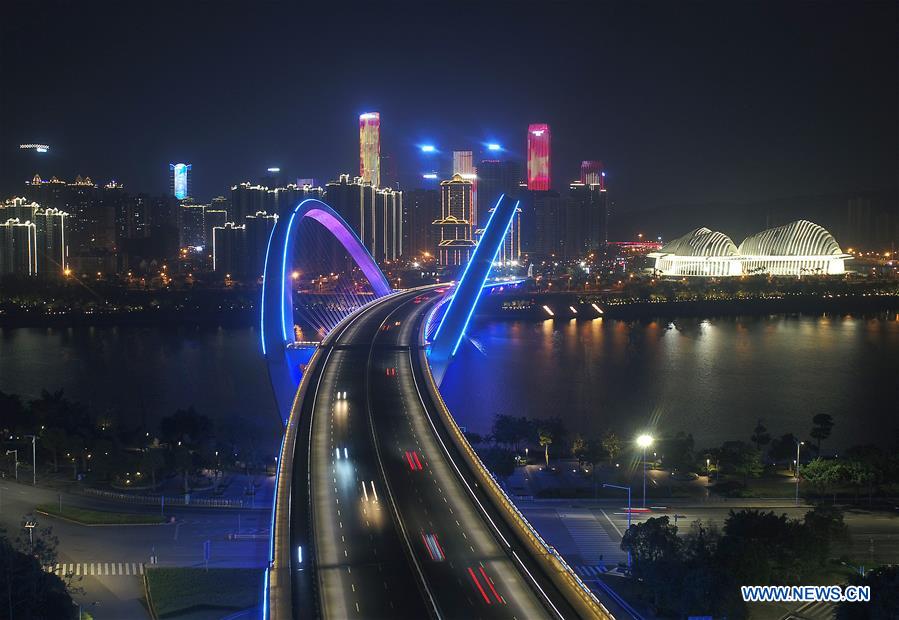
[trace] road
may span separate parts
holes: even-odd
[[[159,566],[203,566],[203,541],[211,541],[210,567],[264,567],[267,560],[267,540],[229,540],[229,534],[240,532],[244,534],[267,534],[270,523],[269,511],[166,507],[166,515],[175,518],[175,522],[162,525],[145,525],[89,527],[48,516],[37,515],[38,527],[51,526],[59,541],[57,550],[60,568],[76,575],[76,585],[85,591],[74,595],[74,599],[97,618],[142,618],[148,616],[142,601],[143,591],[139,578],[154,554]],[[20,534],[22,517],[33,512],[36,504],[60,501],[60,492],[4,480],[0,485],[0,526],[13,538]],[[152,508],[118,504],[78,495],[61,493],[63,504],[116,512],[152,513]]]
[[[301,458],[295,458],[291,499],[291,535],[295,558],[294,609],[310,603],[302,597],[313,585],[318,590],[319,611],[325,618],[421,618],[425,617],[520,618],[551,617],[546,603],[537,596],[529,570],[518,565],[500,540],[510,537],[497,515],[487,516],[492,509],[447,441],[416,386],[417,347],[420,323],[435,294],[418,292],[397,295],[369,308],[342,329],[321,354],[321,362],[309,370],[309,389],[301,405],[306,427],[300,426],[296,455],[309,455],[305,469]],[[314,584],[310,578],[308,541],[303,563],[299,564],[299,546],[311,539],[315,561]],[[550,592],[563,617],[574,617],[556,593]]]

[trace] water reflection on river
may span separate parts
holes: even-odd
[[[459,421],[474,431],[486,432],[496,412],[533,416],[562,416],[569,430],[595,436],[610,427],[625,436],[648,427],[659,433],[692,432],[701,446],[733,438],[748,439],[757,418],[763,418],[772,435],[793,432],[807,436],[814,413],[830,413],[836,422],[831,446],[887,440],[899,423],[899,320],[894,315],[877,318],[836,317],[746,317],[648,322],[597,321],[491,322],[474,326],[471,335],[478,347],[463,346],[441,389]],[[44,389],[64,389],[71,397],[88,403],[93,410],[120,412],[128,419],[152,421],[191,403],[226,429],[238,418],[273,451],[278,434],[277,415],[253,328],[75,327],[0,329],[0,390],[34,398]]]
[[[659,434],[691,431],[700,446],[732,439],[748,439],[758,418],[763,418],[773,436],[792,431],[807,438],[813,414],[831,413],[836,423],[830,446],[841,447],[862,442],[887,442],[899,424],[899,321],[895,317],[780,316],[633,322],[600,320],[560,322],[494,322],[477,325],[471,335],[478,347],[467,347],[448,371],[442,391],[460,422],[475,431],[486,432],[494,415],[498,412],[536,417],[560,415],[569,430],[595,436],[610,428],[627,436],[648,428]]]

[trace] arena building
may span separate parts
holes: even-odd
[[[805,275],[829,275],[845,273],[845,260],[852,257],[842,251],[834,237],[825,228],[806,220],[797,220],[786,225],[766,230],[748,237],[737,247],[726,234],[705,228],[699,228],[664,245],[659,251],[647,255],[655,261],[653,272],[662,277],[719,277],[761,274],[777,276],[798,277]]]

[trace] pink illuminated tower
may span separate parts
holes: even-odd
[[[528,130],[527,155],[527,186],[529,190],[548,191],[551,185],[550,148],[551,134],[549,125],[544,123],[529,124]]]
[[[376,187],[380,187],[380,118],[378,112],[368,112],[360,115],[359,120],[360,150],[360,176],[364,182],[369,182]]]

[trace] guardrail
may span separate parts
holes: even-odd
[[[269,510],[268,506],[256,506],[254,500],[218,498],[193,498],[189,495],[165,496],[134,495],[90,488],[85,488],[83,494],[123,503],[141,505],[203,507],[252,509]]]
[[[426,379],[427,388],[434,402],[438,407],[444,424],[457,448],[463,454],[485,490],[508,524],[519,534],[519,538],[543,566],[547,575],[581,616],[606,620],[614,620],[614,616],[596,597],[590,589],[553,547],[546,542],[517,508],[482,462],[465,437],[443,400],[430,369],[425,348],[420,348],[419,355]]]

